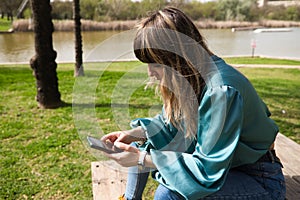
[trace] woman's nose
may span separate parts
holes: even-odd
[[[154,73],[153,69],[154,68],[150,65],[148,65],[148,74],[149,76],[153,76],[153,71]]]

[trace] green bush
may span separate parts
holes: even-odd
[[[10,21],[5,18],[1,19],[3,18],[0,18],[0,31],[7,31],[11,28],[12,22],[13,21]]]

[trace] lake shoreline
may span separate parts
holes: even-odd
[[[221,29],[244,28],[251,28],[253,29],[265,27],[264,28],[300,27],[300,22],[292,21],[263,20],[257,22],[235,21],[222,21],[206,20],[202,20],[194,21],[194,22],[197,27],[201,29]],[[139,20],[118,21],[104,22],[100,22],[88,20],[81,20],[82,27],[82,31],[122,31],[129,30],[133,28],[138,24]],[[17,20],[13,22],[12,26],[12,30],[16,32],[29,32],[33,31],[33,27],[32,20],[26,19],[20,19],[22,20]],[[53,20],[54,28],[55,31],[74,31],[74,20]]]
[[[224,59],[231,59],[235,58],[240,59],[245,59],[250,58],[254,60],[257,59],[268,59],[292,61],[296,62],[298,63],[296,64],[288,64],[290,65],[284,64],[256,64],[242,63],[238,64],[234,63],[231,63],[231,65],[238,68],[238,67],[265,68],[291,68],[299,69],[300,71],[300,64],[298,64],[299,61],[300,63],[300,59],[296,58],[276,57],[260,55],[256,55],[255,57],[252,57],[248,55],[223,55],[225,56],[220,56]],[[120,59],[118,60],[108,60],[88,61],[84,61],[85,64],[90,63],[109,63],[130,62],[139,62],[139,60],[137,59]],[[28,61],[20,62],[6,62],[0,63],[0,67],[6,66],[19,65],[29,65],[29,59]],[[56,63],[60,65],[68,64],[72,64],[76,61],[56,61]]]

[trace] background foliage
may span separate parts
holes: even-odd
[[[204,3],[198,1],[178,0],[143,0],[139,1],[123,0],[80,0],[81,8],[81,13],[82,19],[85,19],[101,21],[122,20],[129,20],[138,19],[146,15],[150,11],[159,9],[169,5],[179,7],[189,15],[194,20],[208,19],[219,20],[255,21],[265,19],[300,21],[300,6],[290,6],[286,7],[282,6],[266,6],[259,8],[256,0],[220,0]],[[66,1],[54,0],[52,3],[53,8],[52,13],[54,19],[72,19],[73,15],[72,10],[72,2]],[[22,0],[0,0],[0,12],[2,18],[8,13],[16,15],[17,10]],[[29,6],[23,13],[23,17],[27,18],[31,17]]]

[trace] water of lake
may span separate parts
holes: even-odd
[[[203,30],[201,32],[205,37],[210,48],[219,56],[252,56],[252,51],[251,42],[256,41],[256,47],[254,53],[256,55],[271,57],[287,58],[300,60],[300,28],[292,28],[292,31],[288,32],[275,32],[255,33],[252,31],[247,31],[233,32],[229,29],[221,30],[217,29]],[[132,53],[132,39],[134,35],[134,31],[116,32],[106,31],[104,32],[86,32],[82,33],[83,41],[84,61],[96,61],[126,59],[135,59]],[[33,33],[14,33],[12,34],[0,34],[0,63],[8,63],[29,62],[29,60],[34,54],[34,38]],[[57,62],[74,62],[75,58],[74,47],[74,34],[70,32],[55,32],[53,35],[54,48],[57,52]]]

